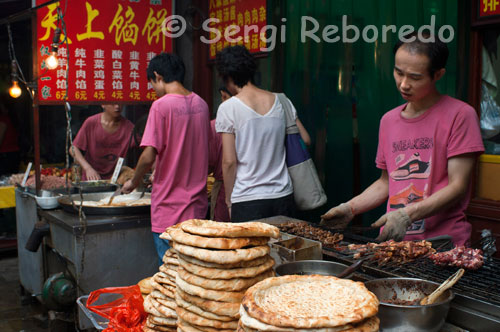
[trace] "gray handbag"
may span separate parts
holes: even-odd
[[[286,161],[290,177],[292,181],[294,192],[294,199],[298,210],[309,210],[317,208],[323,205],[327,202],[327,197],[322,187],[314,164],[300,135],[293,113],[290,103],[284,94],[276,94],[283,107],[285,116],[286,130],[285,140],[286,156]]]

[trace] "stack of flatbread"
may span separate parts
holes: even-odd
[[[172,332],[177,331],[177,315],[176,310],[177,306],[175,300],[175,282],[177,275],[178,264],[177,255],[173,249],[168,249],[163,258],[163,265],[161,265],[158,273],[151,277],[150,283],[152,288],[151,292],[144,301],[144,309],[149,314],[145,325],[143,328],[144,332]]]
[[[240,320],[238,326],[238,332],[266,331],[271,332],[315,331],[328,332],[374,332],[379,331],[379,319],[375,316],[378,312],[379,301],[375,295],[366,289],[363,283],[350,280],[327,276],[313,275],[305,276],[290,275],[281,277],[269,278],[255,285],[248,289],[243,299],[240,309]]]
[[[165,237],[171,239],[171,243],[178,255],[179,267],[176,282],[177,287],[176,297],[179,332],[223,332],[236,331],[239,317],[239,308],[245,291],[253,285],[267,278],[274,276],[273,266],[275,261],[269,256],[270,250],[268,243],[271,237],[275,238],[279,237],[279,231],[276,227],[266,224],[257,222],[237,223],[224,223],[205,220],[192,219],[167,229]]]

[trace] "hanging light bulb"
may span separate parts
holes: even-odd
[[[13,98],[17,98],[21,95],[22,91],[18,83],[17,64],[15,60],[12,60],[11,65],[11,69],[12,85],[9,89],[9,95]]]
[[[58,64],[57,51],[52,51],[50,55],[45,61],[47,68],[52,70],[57,68],[58,66]]]
[[[9,95],[13,98],[17,98],[21,95],[22,91],[20,87],[19,86],[17,81],[13,81],[12,84],[12,85],[9,90]]]
[[[50,55],[45,61],[47,68],[52,70],[57,68],[58,66],[58,60],[57,55],[61,32],[60,28],[56,28],[55,31]]]

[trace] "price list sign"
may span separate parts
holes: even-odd
[[[209,0],[209,17],[212,21],[209,25],[210,29],[214,29],[210,32],[210,40],[214,41],[217,39],[217,35],[213,30],[218,30],[221,37],[218,41],[210,44],[209,51],[209,59],[215,59],[216,53],[226,47],[232,45],[243,45],[252,53],[259,53],[262,49],[267,47],[264,27],[267,23],[266,14],[266,0]],[[225,38],[225,31],[232,31],[229,27],[232,25],[239,27],[239,31],[235,34],[230,33],[230,38]]]
[[[39,9],[37,13],[37,37],[36,42],[39,104],[53,104],[66,99],[71,102],[81,103],[126,102],[142,102],[157,99],[154,91],[147,79],[146,71],[149,61],[157,54],[172,51],[172,40],[163,33],[165,27],[164,20],[172,14],[172,0],[73,0],[54,3]],[[55,30],[58,26],[57,8],[67,4],[67,8],[61,8],[66,28],[61,34],[61,40],[67,37],[67,42],[60,44],[57,52],[58,66],[53,70],[48,70],[46,61],[50,54]],[[49,2],[46,0],[37,0],[37,5]]]

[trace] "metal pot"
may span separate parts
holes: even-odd
[[[345,270],[348,266],[347,265],[335,262],[319,260],[301,260],[303,261],[298,261],[286,263],[278,265],[275,269],[277,275],[281,276],[288,275],[309,275],[316,274],[328,276],[335,276],[339,274]]]
[[[366,287],[377,296],[380,302],[378,317],[380,318],[380,331],[435,332],[439,331],[444,323],[450,307],[450,303],[454,297],[452,290],[446,290],[436,303],[429,305],[410,305],[394,304],[394,300],[405,301],[413,301],[418,300],[431,293],[440,285],[433,282],[420,279],[410,278],[385,278],[365,282]]]

